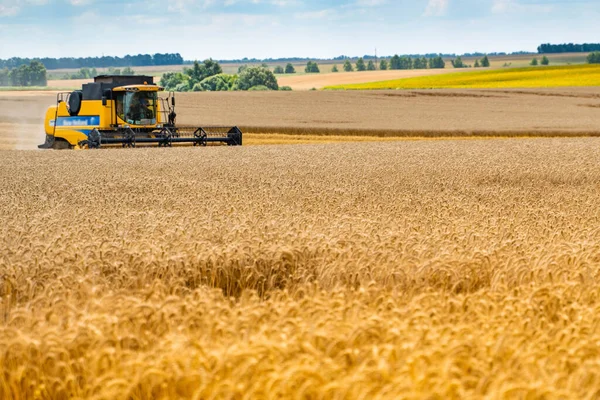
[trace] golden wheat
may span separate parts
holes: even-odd
[[[400,142],[229,148],[121,149],[80,152],[0,151],[0,399],[19,399],[316,398],[597,398],[600,394],[600,328],[600,141],[591,138]]]

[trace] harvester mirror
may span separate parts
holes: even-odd
[[[107,104],[107,100],[106,96],[102,96],[102,106],[106,106]]]

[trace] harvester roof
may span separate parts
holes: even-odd
[[[154,79],[152,76],[134,75],[99,75],[94,78],[94,83],[100,83],[111,84],[116,87],[117,86],[142,85],[147,84],[151,85],[154,84]]]

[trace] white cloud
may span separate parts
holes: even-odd
[[[74,6],[81,6],[90,4],[93,0],[70,0],[70,3]]]
[[[424,16],[441,16],[445,15],[449,4],[449,0],[428,0],[428,4],[424,13]]]
[[[360,7],[370,7],[382,5],[387,3],[387,0],[356,0],[356,5]]]
[[[524,4],[516,0],[494,0],[492,6],[492,13],[499,14],[513,12],[543,12],[545,13],[550,12],[555,8],[551,5],[535,4]]]
[[[226,7],[235,5],[239,3],[264,4],[269,4],[282,7],[299,4],[300,0],[202,0],[198,1],[194,0],[168,0],[168,11],[173,12],[184,12],[188,10],[190,6],[198,6],[201,8],[207,8],[215,6],[226,6]]]
[[[293,16],[298,19],[309,20],[329,18],[334,16],[336,12],[332,9],[325,9],[323,10],[297,13]]]
[[[28,5],[44,5],[48,3],[48,0],[0,0],[0,17],[9,17],[17,15],[20,11],[23,6]]]
[[[14,16],[15,15],[19,12],[19,7],[17,6],[13,6],[0,4],[0,17]]]

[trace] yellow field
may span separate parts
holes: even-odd
[[[456,73],[396,80],[383,81],[374,83],[370,83],[328,86],[327,89],[363,90],[382,89],[434,89],[451,88],[455,89],[478,88],[530,88],[600,86],[600,65],[578,65],[576,66],[540,67],[519,68],[498,70],[490,70]]]
[[[598,345],[600,341],[600,139],[449,140],[315,145],[71,151],[0,151],[0,399],[97,399],[322,398],[327,399],[402,398],[413,399],[596,398],[600,392]]]

